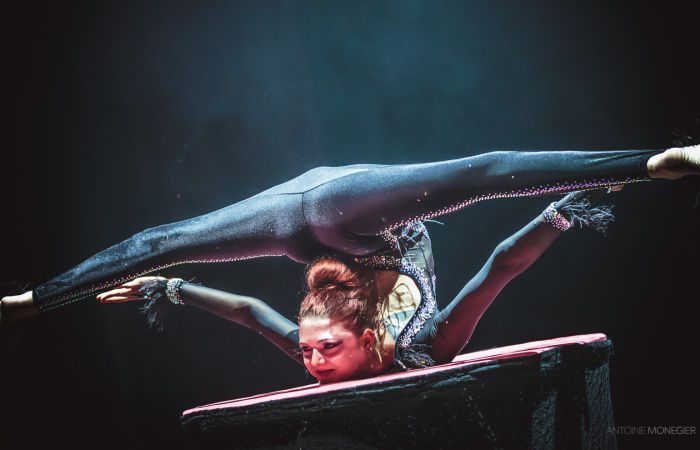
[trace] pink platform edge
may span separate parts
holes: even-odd
[[[366,379],[341,382],[325,385],[313,384],[251,396],[243,398],[219,402],[197,407],[184,411],[183,415],[211,410],[237,408],[304,396],[330,392],[403,378],[410,378],[446,370],[458,366],[467,366],[480,363],[504,360],[538,354],[553,348],[568,345],[580,345],[607,339],[606,335],[601,333],[578,335],[531,342],[484,350],[458,355],[452,362],[423,369],[417,369],[406,372],[388,374]]]

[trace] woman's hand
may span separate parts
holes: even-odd
[[[700,175],[700,145],[686,147],[672,148],[667,150],[650,158],[647,163],[647,170],[650,177],[671,180],[675,180],[687,175]]]
[[[143,300],[144,298],[142,293],[140,290],[144,283],[153,280],[166,280],[166,278],[162,277],[147,276],[149,277],[140,277],[119,286],[109,291],[103,292],[96,297],[100,303],[119,303],[131,301]]]

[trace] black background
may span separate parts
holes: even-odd
[[[148,227],[198,215],[233,203],[316,166],[361,163],[398,163],[449,159],[497,149],[602,149],[670,147],[675,134],[693,134],[699,119],[698,7],[632,2],[147,2],[102,1],[12,5],[3,12],[4,143],[2,171],[2,243],[0,280],[6,295],[14,284],[31,288],[106,247]],[[297,365],[253,333],[192,308],[173,311],[164,333],[149,332],[135,304],[102,306],[89,299],[1,331],[0,445],[3,449],[71,445],[75,448],[181,448],[179,413],[188,407],[312,382]],[[698,425],[695,359],[697,355],[699,180],[686,178],[678,182],[653,182],[627,187],[614,197],[617,219],[605,237],[588,230],[567,232],[531,269],[506,288],[479,325],[466,351],[573,334],[605,332],[616,346],[610,373],[617,425]],[[444,306],[478,268],[495,245],[540,212],[550,199],[523,199],[486,202],[429,225],[435,247],[439,303]],[[281,257],[230,264],[176,267],[163,275],[195,277],[205,285],[258,297],[292,318],[299,298],[303,267]],[[619,436],[621,448],[689,448],[697,444],[697,436]]]

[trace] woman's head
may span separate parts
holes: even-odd
[[[381,363],[378,332],[379,306],[373,287],[373,282],[344,263],[337,260],[326,258],[317,261],[308,268],[306,278],[308,292],[302,301],[299,313],[299,330],[300,348],[303,354],[304,363],[310,373],[322,383],[334,382],[372,375]]]

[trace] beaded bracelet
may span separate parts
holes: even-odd
[[[166,290],[166,295],[170,301],[174,304],[179,305],[185,305],[180,292],[180,288],[184,281],[183,279],[179,278],[172,278],[167,281]]]
[[[571,222],[567,219],[557,210],[555,206],[556,202],[553,202],[547,207],[543,213],[544,220],[557,230],[561,231],[565,231],[572,226]]]

